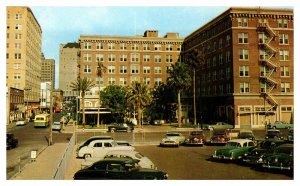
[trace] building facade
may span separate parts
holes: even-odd
[[[42,53],[41,64],[41,82],[51,82],[52,87],[54,90],[55,80],[55,60],[53,59],[46,59]]]
[[[199,60],[200,66],[197,70],[197,89],[198,111],[205,122],[222,120],[234,124],[236,128],[250,128],[260,127],[278,120],[282,120],[293,124],[294,96],[294,85],[293,81],[294,61],[294,32],[293,11],[289,9],[244,8],[231,8],[226,11],[214,19],[195,31],[185,38],[183,46],[184,54],[188,53],[195,49],[200,55]]]
[[[22,90],[10,87],[7,87],[7,103],[6,101],[7,107],[7,122],[11,123],[9,122],[15,121],[24,117],[26,111],[24,105],[24,90]]]
[[[42,30],[39,24],[30,8],[26,7],[7,7],[7,32],[6,39],[7,50],[6,57],[7,79],[6,83],[8,87],[13,87],[24,91],[24,101],[30,104],[34,104],[39,103],[41,74],[41,57],[42,35]]]
[[[78,94],[77,92],[72,90],[70,86],[72,82],[76,81],[76,80],[78,76],[78,62],[79,44],[75,42],[73,43],[62,44],[60,45],[59,58],[59,89],[63,90],[64,94],[63,96],[65,101],[66,100],[71,100],[75,98]]]

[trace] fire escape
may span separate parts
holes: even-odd
[[[264,37],[259,39],[259,48],[261,52],[262,50],[263,55],[260,54],[260,56],[259,61],[261,66],[265,69],[264,71],[260,73],[260,82],[264,84],[264,89],[261,90],[261,94],[265,99],[271,106],[265,111],[269,111],[278,106],[278,102],[277,101],[272,95],[272,90],[276,87],[278,83],[274,78],[273,80],[273,74],[277,67],[275,56],[278,50],[271,45],[271,41],[273,41],[277,35],[274,31],[269,25],[269,24],[265,22],[263,23],[259,23],[258,27],[257,29],[259,34]]]

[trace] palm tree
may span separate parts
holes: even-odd
[[[194,121],[194,125],[198,124],[197,123],[196,108],[196,93],[195,88],[196,70],[200,67],[201,63],[204,59],[204,56],[201,51],[200,53],[198,50],[195,49],[190,52],[186,54],[186,59],[185,61],[188,66],[192,69],[193,73],[193,99]]]
[[[98,103],[99,103],[98,106],[98,111],[97,124],[97,128],[101,127],[100,126],[100,105],[101,101],[100,96],[101,96],[100,91],[100,78],[102,77],[103,73],[107,72],[106,71],[106,67],[102,64],[104,63],[98,62],[97,71],[97,75],[99,79],[97,80],[99,81],[98,84],[99,88],[98,86],[99,89],[97,90],[99,91],[98,94],[99,92]]]
[[[182,126],[182,122],[181,117],[182,119],[181,100],[181,95],[182,91],[188,89],[186,88],[190,87],[191,81],[191,75],[190,77],[188,66],[184,63],[180,62],[176,62],[178,63],[172,64],[172,69],[168,69],[169,76],[168,79],[169,83],[174,87],[177,93],[178,105],[178,127],[180,127]]]
[[[149,104],[151,100],[150,93],[146,84],[138,82],[133,82],[132,87],[130,87],[129,91],[126,97],[127,97],[127,101],[132,104],[137,108],[138,114],[138,128],[142,127],[141,126],[141,121],[143,108]]]
[[[79,91],[80,92],[80,96],[82,99],[82,112],[83,116],[82,123],[84,129],[85,127],[85,104],[84,106],[85,93],[95,86],[95,84],[90,80],[85,77],[86,78],[80,79],[82,78],[77,78],[77,80],[71,83],[70,87],[75,91]]]

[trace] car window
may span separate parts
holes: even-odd
[[[165,134],[168,136],[180,136],[180,134],[177,134],[174,133],[170,134]]]
[[[109,143],[104,143],[104,146],[107,147],[111,147],[113,146]]]
[[[94,166],[92,168],[96,170],[106,170],[106,164],[102,163],[97,163],[99,164],[94,164]]]
[[[250,142],[249,141],[248,146],[255,146],[254,143],[255,142]]]
[[[94,147],[102,147],[102,143],[96,143],[95,142]]]
[[[114,171],[118,172],[121,171],[125,171],[125,167],[120,164],[111,163],[113,164],[108,164],[107,169],[109,171]]]
[[[136,158],[140,159],[145,156],[141,155],[143,154],[137,153],[135,155]]]

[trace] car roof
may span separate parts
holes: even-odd
[[[254,142],[252,140],[246,139],[234,139],[227,142],[235,142],[239,143],[250,142]]]
[[[88,139],[93,139],[102,138],[105,139],[103,138],[112,139],[112,137],[110,136],[93,136]]]

